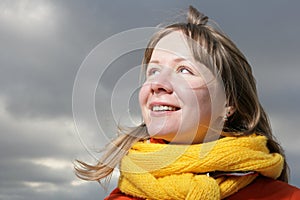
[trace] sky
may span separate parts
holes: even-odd
[[[213,0],[181,1],[177,0],[151,1],[130,0],[124,1],[84,0],[0,0],[0,138],[0,200],[51,199],[103,199],[116,185],[118,171],[113,175],[110,183],[105,191],[97,182],[84,182],[75,177],[73,170],[73,163],[75,159],[93,162],[101,155],[97,152],[116,135],[116,124],[139,122],[139,112],[136,99],[139,86],[137,76],[142,54],[141,46],[147,41],[146,37],[157,25],[171,21],[192,5],[215,21],[221,28],[236,44],[247,57],[253,68],[261,101],[270,118],[274,133],[285,150],[291,171],[291,184],[300,187],[300,136],[298,127],[300,120],[300,95],[299,91],[300,85],[300,38],[299,14],[300,2],[296,0],[271,0],[261,1],[231,0],[221,1]],[[86,69],[88,74],[84,76]]]

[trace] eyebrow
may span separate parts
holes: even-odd
[[[172,61],[173,63],[177,63],[182,61],[186,61],[189,59],[184,58],[180,58],[182,57],[174,59]],[[158,64],[161,62],[158,60],[150,60],[149,64],[150,63]]]

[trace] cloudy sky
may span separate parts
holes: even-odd
[[[138,115],[136,107],[136,80],[134,76],[138,71],[136,67],[140,64],[142,51],[135,47],[131,50],[118,51],[126,46],[126,39],[119,41],[113,36],[135,28],[154,27],[160,23],[172,20],[191,4],[217,22],[223,31],[227,33],[248,58],[253,67],[261,100],[270,117],[274,133],[285,149],[291,170],[291,184],[300,187],[300,144],[299,124],[300,80],[300,51],[299,0],[274,0],[264,1],[228,0],[224,1],[210,0],[184,1],[164,0],[142,1],[138,0],[116,1],[92,0],[0,0],[0,137],[0,199],[7,200],[38,199],[102,199],[107,193],[96,182],[88,183],[79,180],[73,175],[72,162],[78,158],[92,163],[97,156],[96,150],[102,147],[115,133],[115,125],[119,122],[125,122],[127,118]],[[92,103],[84,93],[80,93],[78,87],[92,86],[78,78],[88,64],[87,58],[92,57],[95,52],[100,53],[96,86],[85,90],[96,91],[94,97],[95,103],[93,116],[98,120],[98,127],[88,120],[92,113],[85,112],[89,105],[76,105],[82,102]],[[108,191],[115,187],[117,173],[108,187]],[[100,58],[115,58],[109,63],[102,63]],[[72,109],[72,97],[73,87],[75,94],[73,100],[73,112]],[[125,113],[128,106],[131,114]],[[131,97],[124,97],[129,92]]]

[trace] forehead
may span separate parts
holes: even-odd
[[[174,31],[167,35],[162,38],[156,45],[154,49],[152,54],[152,58],[159,58],[159,57],[164,55],[160,54],[163,52],[171,54],[174,56],[183,58],[188,59],[192,59],[193,57],[191,51],[187,42],[187,36],[186,36],[180,31]]]

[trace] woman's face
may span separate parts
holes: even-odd
[[[205,66],[200,64],[195,61],[184,36],[181,32],[177,31],[171,33],[160,40],[154,49],[146,71],[146,80],[141,89],[139,95],[139,101],[144,121],[151,137],[156,138],[164,139],[173,143],[177,143],[186,144],[203,142],[204,138],[209,126],[211,117],[211,101],[209,89],[206,83],[214,79],[213,75]]]

